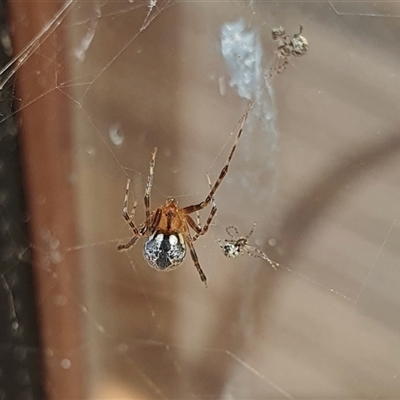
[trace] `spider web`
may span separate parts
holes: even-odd
[[[68,98],[72,109],[76,151],[71,179],[77,193],[79,238],[74,246],[61,254],[58,238],[50,231],[44,231],[41,251],[47,255],[49,266],[73,255],[78,258],[82,272],[84,298],[78,301],[73,295],[47,300],[56,304],[75,303],[85,324],[85,344],[56,360],[54,368],[70,369],[70,353],[82,352],[88,361],[87,374],[91,398],[230,399],[329,397],[389,397],[398,394],[400,364],[397,348],[400,326],[397,316],[399,268],[398,242],[400,201],[396,155],[400,143],[390,130],[397,119],[398,55],[394,53],[397,21],[385,26],[385,18],[397,15],[388,2],[379,6],[357,1],[356,13],[335,2],[316,3],[246,2],[106,1],[83,2],[70,0],[66,2],[1,73],[2,86],[11,84],[16,72],[60,28],[68,30],[68,42],[47,61],[58,71],[39,91],[16,101],[15,116],[55,90]],[[215,181],[230,149],[238,121],[251,100],[253,104],[243,134],[228,173],[215,198],[219,213],[208,234],[196,242],[196,250],[210,286],[205,290],[189,257],[178,271],[162,275],[147,266],[141,255],[141,242],[128,252],[117,253],[117,244],[128,240],[131,234],[121,216],[126,179],[132,179],[130,201],[138,200],[136,223],[144,220],[143,201],[151,150],[158,146],[151,207],[161,204],[171,195],[183,206],[203,200],[208,191],[207,174]],[[309,53],[268,84],[264,78],[275,51],[270,29],[280,25],[295,33],[301,23],[310,45]],[[252,243],[282,265],[275,273],[264,260],[244,256],[228,261],[221,253],[216,239],[227,239],[225,228],[233,224],[244,236],[257,221]],[[18,315],[7,280],[2,279],[2,288],[8,298],[11,324],[18,330]],[[365,17],[379,16],[381,23],[373,21],[374,38]],[[68,66],[57,63],[58,52],[67,53]],[[345,32],[353,32],[353,48],[347,48]],[[36,79],[43,71],[31,70],[23,79]],[[203,224],[208,214],[201,214]]]

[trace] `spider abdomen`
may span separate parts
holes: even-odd
[[[230,258],[234,258],[241,254],[242,254],[241,249],[236,243],[226,242],[223,244],[221,244],[221,247],[223,252],[226,257]]]
[[[182,235],[174,233],[170,234],[165,234],[160,231],[156,231],[153,235],[148,238],[145,243],[143,249],[143,254],[149,265],[154,268],[161,271],[168,271],[174,269],[182,263],[186,254],[186,248],[184,239]]]

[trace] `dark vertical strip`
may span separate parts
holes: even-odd
[[[33,270],[34,274],[43,366],[44,387],[48,399],[80,399],[85,397],[82,346],[82,331],[81,314],[79,308],[80,300],[78,260],[73,252],[65,251],[76,242],[76,212],[74,204],[74,187],[71,181],[72,155],[72,134],[70,128],[70,105],[66,97],[57,88],[57,83],[67,79],[68,67],[66,57],[66,34],[61,23],[45,41],[39,41],[39,46],[16,73],[16,94],[19,99],[17,116],[20,122],[20,138],[22,154],[22,161],[32,249]],[[18,54],[52,19],[64,3],[57,1],[9,1],[8,6],[11,23],[14,54]]]
[[[0,245],[0,399],[43,399],[40,350],[32,271],[30,260],[30,248],[26,223],[26,216],[24,207],[16,121],[10,116],[12,109],[13,85],[9,84],[0,93]],[[11,54],[4,4],[0,2],[0,32],[3,38],[0,49],[0,68],[4,66],[9,62]]]

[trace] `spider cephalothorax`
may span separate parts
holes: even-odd
[[[150,170],[144,198],[146,220],[136,227],[133,219],[137,203],[135,201],[131,215],[128,214],[128,200],[130,180],[127,180],[123,209],[123,217],[134,233],[128,243],[119,245],[117,250],[126,250],[135,244],[140,237],[146,235],[147,239],[143,248],[143,255],[149,265],[160,271],[170,271],[182,263],[186,254],[186,244],[189,250],[191,257],[202,281],[206,284],[206,277],[200,266],[193,243],[202,235],[206,233],[218,209],[213,202],[214,195],[228,171],[229,166],[241,135],[247,116],[247,111],[239,122],[239,129],[227,160],[215,184],[211,187],[208,195],[202,202],[179,209],[177,202],[170,197],[164,205],[151,212],[150,205],[150,196],[154,174],[154,170],[157,148],[153,150],[150,166]],[[198,212],[212,203],[212,208],[205,224],[202,228],[198,220],[194,221],[190,214]],[[192,237],[189,227],[196,233]]]

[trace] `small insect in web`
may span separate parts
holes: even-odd
[[[295,34],[291,37],[292,36],[286,34],[284,28],[281,27],[272,29],[272,39],[278,42],[278,47],[275,51],[277,65],[271,67],[266,77],[271,78],[275,75],[282,73],[287,67],[289,63],[291,56],[300,57],[306,54],[308,49],[308,42],[306,38],[301,35],[304,28],[300,25],[299,33]]]
[[[214,195],[227,173],[231,161],[239,140],[242,134],[244,125],[248,114],[248,110],[239,121],[239,129],[227,159],[214,185],[210,187],[208,195],[202,202],[179,209],[176,199],[168,198],[165,204],[151,211],[150,202],[157,148],[154,149],[150,163],[150,168],[144,198],[146,220],[137,226],[133,220],[137,204],[135,201],[131,214],[128,213],[128,200],[130,180],[127,181],[122,214],[126,222],[133,231],[133,235],[129,242],[118,246],[118,250],[126,250],[133,246],[143,236],[147,236],[143,249],[143,255],[150,266],[160,271],[171,271],[182,263],[186,254],[186,244],[189,249],[192,260],[203,282],[207,285],[206,277],[200,265],[193,243],[201,236],[207,233],[209,227],[217,211],[214,201]],[[210,213],[204,226],[200,225],[199,216],[196,223],[190,215],[203,209],[212,204]],[[192,237],[190,227],[195,233]]]
[[[223,242],[219,239],[218,241],[224,255],[229,258],[234,258],[242,254],[246,253],[254,257],[259,258],[265,259],[269,263],[271,267],[275,270],[279,267],[279,263],[273,261],[263,252],[253,246],[249,245],[248,241],[254,231],[256,226],[256,221],[251,230],[247,236],[240,236],[240,235],[236,227],[232,226],[227,227],[226,230],[227,234],[231,237],[231,239],[227,239]]]

